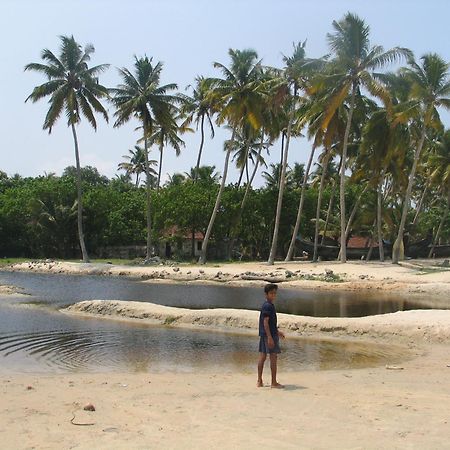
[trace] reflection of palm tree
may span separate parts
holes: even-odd
[[[136,150],[129,149],[129,155],[123,155],[123,158],[127,160],[127,162],[122,162],[118,164],[118,170],[124,170],[127,175],[135,174],[136,176],[135,186],[139,187],[140,175],[145,172],[145,149],[137,145],[133,148]],[[154,167],[157,163],[157,160],[149,160],[149,165]],[[157,172],[152,168],[150,168],[151,175],[156,176]]]
[[[396,240],[393,249],[392,262],[397,263],[403,258],[402,251],[403,236],[416,170],[426,138],[427,129],[440,127],[441,123],[437,108],[441,106],[450,110],[450,95],[449,64],[435,54],[427,54],[422,57],[422,65],[417,64],[412,58],[409,62],[410,68],[405,68],[402,72],[403,76],[411,83],[410,100],[405,106],[405,112],[397,114],[397,121],[415,119],[418,126],[417,146],[414,154],[414,158],[403,203],[402,214]]]
[[[116,108],[115,116],[116,120],[114,126],[118,127],[126,123],[133,117],[137,118],[141,123],[143,130],[144,149],[146,180],[146,204],[147,236],[146,255],[147,259],[151,257],[151,184],[152,178],[148,156],[147,140],[155,130],[156,124],[165,124],[171,120],[171,107],[176,98],[167,93],[177,88],[176,84],[160,85],[160,77],[162,69],[162,62],[153,65],[152,58],[145,57],[135,58],[134,74],[125,68],[119,70],[123,83],[113,90],[114,96],[112,100]]]
[[[43,74],[50,80],[39,86],[35,87],[26,100],[31,99],[33,103],[50,95],[50,106],[45,119],[43,127],[51,133],[53,127],[63,111],[68,120],[68,126],[71,126],[74,142],[77,173],[78,231],[83,262],[89,262],[87,250],[85,246],[82,219],[82,190],[78,142],[75,125],[80,123],[82,114],[96,131],[97,126],[94,111],[101,114],[107,122],[108,118],[105,108],[99,103],[99,98],[105,98],[108,94],[108,90],[98,82],[97,76],[106,69],[108,65],[100,65],[89,68],[88,63],[94,50],[93,44],[88,44],[83,50],[73,37],[61,36],[61,45],[59,57],[55,56],[49,49],[42,50],[41,58],[48,64],[31,63],[25,66],[25,70],[33,70]]]
[[[411,51],[397,47],[385,52],[381,46],[370,47],[369,38],[369,28],[364,21],[351,13],[347,13],[342,20],[333,22],[334,34],[328,34],[329,47],[336,57],[330,66],[331,74],[322,78],[321,83],[332,87],[322,127],[326,128],[336,109],[345,102],[350,94],[349,106],[346,127],[343,139],[341,173],[340,183],[341,245],[341,262],[346,262],[346,244],[345,231],[346,227],[345,206],[345,174],[347,166],[347,151],[353,114],[355,109],[356,99],[360,86],[364,86],[371,94],[389,103],[389,96],[386,90],[373,76],[373,71],[384,66],[388,63],[397,61],[401,56],[410,56]]]

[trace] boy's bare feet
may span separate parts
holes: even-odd
[[[264,387],[263,381],[257,381],[257,387]]]
[[[285,386],[277,382],[277,383],[271,385],[271,388],[279,389],[283,389]]]

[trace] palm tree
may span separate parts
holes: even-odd
[[[145,149],[137,145],[132,149],[129,150],[129,155],[123,155],[123,158],[127,160],[127,162],[122,162],[118,164],[118,170],[124,170],[127,175],[136,174],[135,186],[139,188],[140,175],[145,172]],[[154,167],[157,163],[157,160],[149,160],[149,165]],[[150,172],[153,176],[157,176],[157,172],[152,168],[150,168]]]
[[[215,104],[214,97],[211,95],[213,86],[211,78],[206,78],[202,76],[195,77],[196,86],[187,86],[192,88],[192,96],[183,96],[184,103],[181,109],[183,114],[187,116],[182,126],[189,126],[194,120],[197,130],[200,124],[201,138],[200,146],[198,152],[197,162],[195,168],[197,173],[200,166],[205,137],[204,127],[206,118],[210,128],[211,139],[213,139],[215,134],[214,128],[212,120],[212,116],[215,111]]]
[[[258,89],[261,69],[260,63],[257,59],[257,53],[253,50],[245,50],[241,51],[230,49],[231,64],[230,69],[217,61],[213,66],[221,70],[224,79],[214,78],[211,82],[214,87],[213,96],[220,108],[217,119],[219,125],[226,121],[232,130],[231,139],[224,144],[224,149],[226,153],[221,183],[213,210],[203,242],[199,263],[203,265],[206,261],[206,255],[208,243],[219,207],[226,180],[229,162],[237,129],[244,123],[250,123],[256,130],[261,122],[261,94]]]
[[[185,144],[178,134],[182,129],[178,127],[174,116],[172,116],[165,124],[157,125],[154,131],[148,139],[148,144],[149,148],[153,145],[157,145],[159,149],[160,155],[158,171],[157,188],[158,192],[161,182],[164,146],[170,145],[176,152],[176,156],[180,156],[181,149]],[[173,110],[172,114],[174,114]]]
[[[329,73],[320,79],[318,87],[325,85],[331,86],[331,92],[322,127],[326,128],[336,109],[344,102],[349,102],[346,128],[343,139],[341,172],[340,177],[340,213],[341,231],[340,235],[341,251],[340,262],[346,262],[346,240],[345,236],[346,222],[345,195],[345,182],[347,163],[347,151],[354,110],[357,95],[361,87],[367,88],[370,94],[379,98],[389,105],[389,94],[382,84],[378,82],[373,72],[389,63],[395,62],[404,57],[410,57],[411,53],[408,49],[397,47],[387,51],[380,46],[371,47],[369,40],[369,28],[362,19],[351,13],[347,13],[339,22],[333,21],[334,33],[327,35],[330,48],[335,57],[330,64]]]
[[[417,145],[405,195],[397,237],[394,244],[392,262],[397,263],[403,258],[402,249],[404,229],[409,208],[412,190],[417,167],[426,138],[427,130],[441,126],[438,108],[450,109],[450,86],[449,65],[438,54],[430,53],[421,57],[422,65],[417,64],[411,57],[409,61],[409,68],[404,68],[400,73],[411,83],[410,100],[404,107],[404,111],[397,114],[396,120],[400,122],[413,118],[416,122],[411,125],[417,130]]]
[[[115,115],[116,121],[113,127],[118,127],[126,123],[133,117],[139,120],[143,130],[146,182],[146,209],[147,231],[146,256],[148,260],[151,256],[151,175],[147,140],[153,133],[157,124],[165,124],[170,123],[172,119],[171,108],[177,98],[167,93],[177,88],[176,84],[160,85],[160,78],[163,65],[160,61],[154,66],[151,59],[146,56],[139,58],[135,57],[134,74],[126,68],[119,69],[119,73],[124,83],[112,90],[114,96],[112,101],[116,109]]]
[[[74,141],[77,176],[77,222],[79,239],[83,262],[90,262],[84,240],[82,216],[83,211],[80,160],[76,126],[80,123],[82,114],[96,131],[97,125],[94,112],[100,113],[107,122],[109,116],[99,100],[108,96],[108,89],[100,84],[97,77],[110,66],[106,64],[100,65],[89,68],[88,64],[95,50],[92,44],[87,44],[84,49],[76,42],[73,36],[60,36],[61,43],[59,57],[46,48],[41,53],[41,58],[46,64],[30,63],[25,66],[25,71],[30,70],[39,72],[46,76],[49,81],[35,88],[25,101],[31,100],[33,103],[49,96],[50,107],[44,120],[43,129],[51,133],[53,127],[64,111],[68,125],[71,129]]]

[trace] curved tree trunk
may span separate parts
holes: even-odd
[[[199,261],[200,264],[206,264],[206,256],[208,243],[218,210],[220,206],[221,198],[225,185],[228,170],[229,160],[232,148],[231,144],[227,150],[225,159],[224,166],[223,174],[221,183],[214,207],[202,245],[201,254]],[[231,140],[233,143],[235,136],[236,126],[233,129]]]
[[[397,237],[395,241],[393,246],[392,257],[392,263],[397,264],[399,261],[404,259],[403,238],[404,230],[405,226],[410,203],[411,194],[416,171],[417,166],[426,136],[426,132],[425,125],[423,125],[422,134],[414,156],[413,165],[409,177],[407,189],[405,195],[403,206],[402,214]]]
[[[244,164],[241,169],[239,178],[237,184],[237,188],[239,188],[241,184],[243,175],[245,170],[246,170],[248,159],[248,157],[249,145],[247,141],[245,144],[245,149]]]
[[[286,256],[285,261],[290,261],[292,258],[294,250],[301,219],[301,217],[304,201],[309,173],[314,155],[315,151],[315,147],[313,145],[310,155],[305,171],[304,177],[302,185],[300,199],[297,214],[296,220],[291,240],[289,248]]]
[[[150,173],[150,169],[148,153],[148,147],[146,134],[144,131],[144,145],[146,180],[146,214],[147,228],[146,251],[146,258],[147,260],[152,257],[151,246],[151,190]]]
[[[342,153],[342,161],[340,175],[340,226],[341,230],[340,235],[340,261],[344,264],[346,261],[346,232],[345,234],[346,225],[345,192],[345,174],[348,142],[355,103],[356,89],[357,87],[356,82],[353,82],[351,96],[351,100],[344,137]]]
[[[73,123],[71,125],[73,136],[74,142],[76,163],[77,183],[77,221],[79,240],[81,250],[82,254],[82,258],[84,263],[89,263],[89,258],[85,244],[84,237],[82,216],[83,212],[82,201],[82,188],[81,171],[79,153],[78,142],[75,127]]]
[[[194,177],[194,182],[197,180],[201,159],[204,143],[204,115],[202,115],[201,124],[201,139],[196,166]]]
[[[271,248],[268,260],[268,265],[273,265],[275,258],[277,249],[278,237],[281,213],[282,204],[285,184],[285,180],[287,163],[290,139],[291,135],[291,131],[293,119],[293,112],[294,108],[293,105],[291,110],[288,124],[286,140],[282,162],[280,170],[279,188],[275,221],[274,230],[272,240]]]

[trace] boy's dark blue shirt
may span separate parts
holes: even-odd
[[[273,337],[278,335],[277,321],[277,317],[276,310],[274,304],[266,300],[261,309],[259,321],[259,336],[265,337],[266,333],[264,327],[264,318],[269,316],[269,329],[272,336]]]

